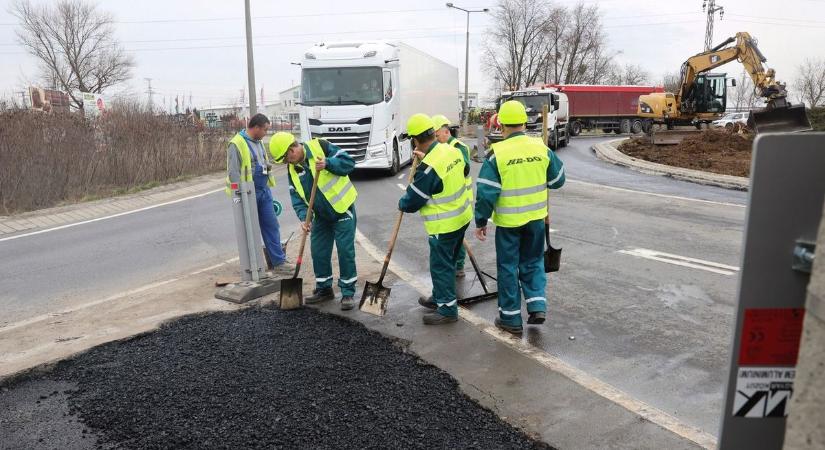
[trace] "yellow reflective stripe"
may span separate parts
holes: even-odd
[[[443,204],[448,203],[457,199],[461,197],[467,190],[466,184],[455,193],[451,195],[445,197],[433,198],[428,201],[428,204],[432,205]]]
[[[347,183],[342,189],[340,193],[333,198],[329,200],[330,204],[334,205],[342,199],[353,187],[352,183]]]
[[[427,215],[422,214],[422,218],[426,221],[432,221],[448,219],[462,215],[471,204],[470,200],[466,200],[463,206],[451,211],[443,213],[438,213]]]
[[[534,211],[540,210],[546,206],[546,200],[541,202],[519,207],[504,207],[496,206],[495,210],[496,214],[515,214]]]
[[[503,189],[500,194],[500,197],[510,197],[527,195],[541,192],[547,188],[546,184],[542,183],[542,184],[530,187],[525,188],[513,189]]]

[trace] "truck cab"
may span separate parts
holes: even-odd
[[[542,137],[542,112],[544,105],[548,105],[547,137],[547,145],[554,150],[567,145],[569,139],[569,135],[567,126],[568,108],[567,96],[553,89],[539,88],[528,88],[523,90],[519,90],[503,93],[497,102],[496,109],[505,101],[514,100],[518,101],[524,105],[527,113],[526,134],[536,137]],[[502,138],[499,130],[487,137],[492,142],[496,142]]]
[[[317,138],[325,139],[346,151],[354,158],[357,168],[385,169],[395,174],[412,157],[409,144],[402,146],[399,138],[404,126],[399,122],[400,110],[399,103],[394,91],[398,78],[399,49],[395,46],[380,42],[346,42],[331,44],[318,44],[307,51],[301,64],[302,72],[301,101],[299,107],[302,140]]]

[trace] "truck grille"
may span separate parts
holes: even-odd
[[[346,151],[356,162],[360,162],[364,160],[366,156],[366,152],[370,136],[370,131],[362,132],[340,133],[321,133],[311,132],[311,137],[314,138],[324,139]]]

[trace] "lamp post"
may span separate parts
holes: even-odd
[[[246,36],[247,58],[247,64],[249,91],[249,116],[250,118],[257,113],[256,94],[254,66],[251,23],[250,0],[245,0],[245,18]]]
[[[468,76],[469,54],[469,22],[471,13],[489,12],[488,7],[480,10],[470,10],[459,7],[451,3],[446,3],[447,7],[463,11],[467,14],[466,23],[466,33],[465,56],[465,79],[464,100],[462,104],[461,126],[463,127],[467,118],[469,101],[468,92]]]

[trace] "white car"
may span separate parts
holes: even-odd
[[[749,112],[741,112],[739,113],[731,113],[726,115],[720,119],[712,122],[712,127],[716,128],[720,128],[733,129],[737,124],[741,124],[743,126],[747,124],[749,117]]]

